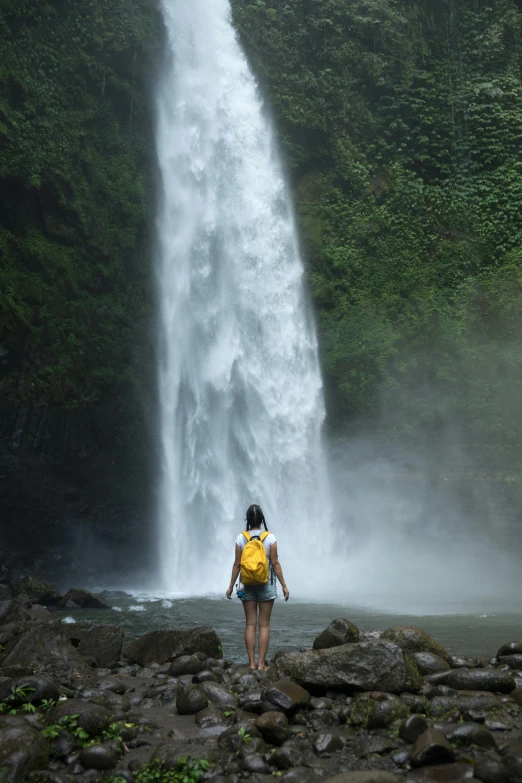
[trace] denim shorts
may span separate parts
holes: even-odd
[[[268,583],[261,585],[243,585],[243,592],[242,601],[254,601],[261,602],[273,600],[277,597],[277,589],[276,580],[274,576],[273,581],[269,578]]]

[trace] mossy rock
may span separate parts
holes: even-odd
[[[445,649],[424,630],[415,626],[403,625],[390,627],[382,633],[380,638],[389,640],[394,642],[406,652],[410,653],[426,651],[431,652],[439,656],[448,663],[450,656]]]
[[[355,643],[359,642],[360,634],[359,630],[355,624],[348,620],[342,618],[333,620],[328,627],[315,638],[313,645],[313,649],[327,649],[349,643]]]

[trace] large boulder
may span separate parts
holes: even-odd
[[[451,670],[446,673],[437,674],[437,684],[444,684],[455,690],[485,691],[490,692],[509,693],[514,690],[516,684],[512,672],[504,671],[494,668],[488,668],[482,669],[478,668],[472,669],[461,668]]]
[[[55,606],[60,599],[60,593],[55,586],[39,576],[29,572],[12,575],[10,584],[13,597],[22,594],[27,596],[32,603],[48,606]]]
[[[151,663],[163,664],[183,655],[190,655],[196,652],[200,652],[211,658],[222,658],[222,648],[220,640],[216,632],[210,626],[202,626],[186,630],[159,630],[150,632],[132,642],[126,649],[123,655],[132,662],[145,666]]]
[[[379,640],[375,642],[352,643],[323,650],[313,651],[281,653],[276,659],[275,667],[278,678],[290,678],[309,690],[326,689],[335,689],[350,693],[357,691],[380,691],[399,694],[407,688],[408,672],[403,653],[399,646],[391,642]]]
[[[46,766],[49,760],[50,749],[48,743],[42,736],[40,732],[28,725],[26,721],[18,716],[0,715],[0,780],[15,783],[32,770],[41,769]]]
[[[52,700],[57,701],[60,696],[60,691],[58,687],[50,678],[43,676],[21,676],[23,677],[10,678],[0,682],[0,702],[4,702],[11,697],[15,690],[23,685],[26,692],[26,697],[20,700],[20,703],[24,701],[35,704],[39,704],[43,700]]]
[[[98,667],[104,668],[117,664],[121,657],[123,644],[124,632],[120,626],[107,624],[93,625],[89,623],[81,622],[62,626],[64,633],[82,656],[95,659]]]
[[[405,651],[409,653],[420,652],[426,651],[431,652],[448,662],[450,658],[449,653],[435,640],[425,631],[415,626],[402,625],[392,627],[386,630],[381,634],[380,639],[394,642]]]
[[[83,658],[77,651],[62,632],[59,621],[49,623],[36,624],[20,636],[19,640],[2,664],[4,669],[20,667],[35,674],[40,673],[61,678],[70,678],[86,676],[89,670]]]
[[[58,723],[62,718],[67,717],[77,716],[77,723],[91,738],[100,734],[108,728],[114,720],[114,711],[103,706],[87,701],[75,699],[70,699],[57,703],[46,715],[47,723],[50,725]]]
[[[10,624],[16,622],[22,622],[42,620],[55,620],[54,616],[47,610],[41,606],[33,606],[27,595],[19,593],[16,597],[0,603],[0,625]]]
[[[350,621],[346,619],[336,619],[331,622],[329,626],[316,637],[313,644],[313,649],[325,649],[349,643],[355,643],[359,642],[359,629]]]
[[[80,608],[87,609],[110,609],[109,604],[100,596],[95,595],[84,589],[78,588],[71,588],[58,602],[57,607],[63,609],[76,609]]]

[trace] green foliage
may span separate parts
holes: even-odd
[[[88,735],[85,730],[78,726],[78,715],[73,715],[71,716],[63,716],[57,723],[46,726],[41,732],[42,736],[47,739],[54,739],[59,736],[61,731],[66,731],[73,735],[73,736],[84,744],[88,739]]]
[[[232,0],[234,19],[254,67],[273,106],[292,181],[308,275],[315,305],[331,425],[385,420],[390,435],[412,441],[453,427],[461,443],[516,450],[522,468],[522,418],[516,402],[522,395],[522,151],[519,137],[522,120],[522,8],[512,0],[490,3],[449,0],[349,0]]]
[[[251,741],[252,737],[247,731],[245,727],[240,727],[238,731],[238,734],[242,739],[245,744]]]
[[[189,757],[181,757],[177,767],[165,767],[159,760],[154,760],[143,766],[139,771],[134,773],[134,778],[137,783],[198,783],[204,774],[210,767],[209,762]],[[116,776],[112,776],[107,779],[107,783],[123,783],[124,779]]]
[[[148,258],[145,252],[148,178],[151,174],[151,116],[146,79],[151,67],[151,41],[160,42],[156,7],[144,0],[90,0],[84,3],[63,4],[60,0],[5,0],[0,11],[0,258],[0,343],[7,354],[0,390],[5,397],[45,405],[73,407],[90,405],[132,381],[133,350],[148,313]]]
[[[11,687],[11,691],[5,702],[0,702],[0,714],[9,713],[7,714],[15,715],[20,711],[28,712],[30,713],[35,712],[35,706],[28,701],[28,695],[36,690],[30,687],[26,684],[19,684],[21,685]]]

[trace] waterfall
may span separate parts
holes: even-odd
[[[159,357],[159,411],[162,458],[158,508],[160,574],[163,589],[182,594],[224,592],[228,584],[236,536],[244,527],[245,511],[252,502],[262,505],[269,528],[276,534],[287,581],[295,592],[311,581],[306,566],[299,575],[300,557],[308,564],[327,546],[330,509],[321,439],[324,407],[314,322],[306,298],[294,220],[273,131],[255,79],[233,29],[228,0],[160,0],[167,36],[167,55],[159,83],[157,101],[157,150],[161,179],[157,226],[157,274],[160,320]]]

